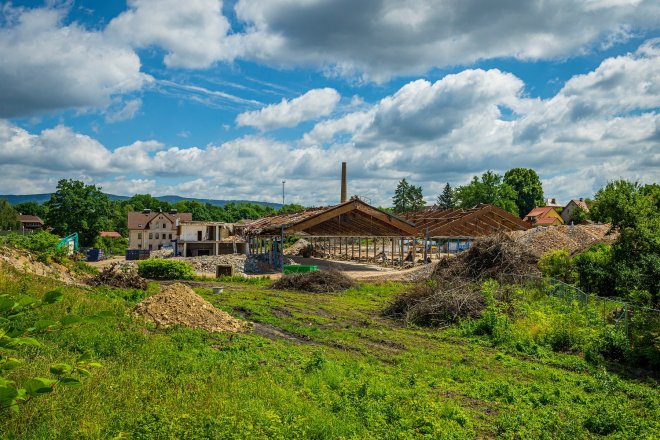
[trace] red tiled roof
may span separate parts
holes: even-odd
[[[121,234],[115,231],[102,231],[98,234],[102,237],[118,238],[121,237]]]
[[[177,213],[173,214],[161,212],[151,212],[147,213],[141,212],[129,212],[127,225],[129,230],[141,230],[146,229],[147,225],[155,218],[161,215],[167,218],[173,225],[173,230],[175,227],[174,225],[177,218],[181,222],[192,221],[192,213]]]
[[[534,208],[524,217],[543,217],[547,215],[550,211],[554,209],[555,208],[548,206],[544,206],[546,207],[540,207]]]
[[[589,212],[589,209],[585,201],[584,200],[574,199],[567,204],[567,207],[571,202],[581,207],[584,211]]]
[[[537,221],[533,224],[538,225],[543,225],[547,224],[550,225],[558,221],[561,223],[560,219],[556,217],[544,217],[537,219]]]

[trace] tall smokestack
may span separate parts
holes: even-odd
[[[346,166],[346,162],[342,162],[342,166],[341,185],[341,203],[343,203],[347,201],[347,179]]]

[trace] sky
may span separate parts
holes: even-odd
[[[376,205],[387,206],[400,179],[422,186],[427,203],[432,203],[448,181],[454,188],[489,170],[502,174],[511,167],[533,167],[541,178],[546,196],[566,202],[572,198],[590,197],[609,180],[623,178],[648,183],[660,181],[660,2],[653,0],[239,0],[18,1],[0,2],[0,195],[54,192],[59,179],[70,178],[101,186],[105,192],[122,195],[143,194],[282,202],[282,179],[285,183],[286,202],[314,206],[339,203],[341,161],[348,162],[348,192]]]

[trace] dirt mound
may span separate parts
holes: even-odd
[[[306,240],[302,238],[301,238],[292,245],[287,248],[285,248],[284,253],[286,255],[300,255],[302,251],[303,251],[309,247],[310,243]]]
[[[134,309],[135,313],[144,317],[160,326],[165,327],[176,325],[181,325],[193,328],[198,328],[213,332],[241,332],[251,328],[248,322],[236,319],[227,313],[218,309],[198,295],[190,288],[180,283],[175,283],[163,287],[161,292],[140,302]]]
[[[297,290],[315,293],[325,293],[341,291],[356,286],[355,281],[347,276],[338,271],[332,270],[327,271],[319,271],[304,273],[285,275],[273,284],[271,288],[282,290]]]
[[[80,281],[74,273],[67,267],[57,263],[53,262],[46,264],[39,261],[27,251],[6,247],[0,247],[0,264],[5,263],[21,272],[53,278],[68,284],[73,284],[80,285]]]
[[[112,263],[111,265],[105,267],[95,276],[88,280],[88,284],[92,286],[99,286],[103,285],[122,288],[131,288],[145,290],[147,289],[147,281],[138,275],[137,270],[135,266],[122,266],[117,263]]]
[[[568,226],[566,225],[534,228],[524,231],[516,231],[509,234],[512,239],[517,243],[526,248],[527,252],[538,258],[553,250],[566,249],[572,254],[580,253],[596,243],[614,241],[617,237],[616,233],[609,234],[610,230],[610,225],[606,224],[597,225],[582,225]]]

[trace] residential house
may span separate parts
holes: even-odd
[[[118,232],[114,231],[101,231],[100,233],[99,231],[99,236],[103,238],[103,237],[114,238],[120,238],[121,236],[122,235]]]
[[[37,216],[31,215],[19,215],[20,229],[23,231],[35,231],[44,229],[44,221]]]
[[[566,223],[570,223],[573,217],[575,210],[579,207],[586,212],[589,212],[589,208],[583,198],[577,199],[579,200],[574,199],[569,202],[563,209],[561,216],[565,224]]]
[[[218,222],[194,221],[185,221],[179,223],[178,230],[178,252],[183,256],[190,257],[206,255],[215,255],[241,253],[245,253],[246,249],[246,245],[245,240],[236,236],[236,232],[233,224]]]
[[[136,249],[155,250],[162,249],[163,246],[169,246],[175,244],[178,239],[178,226],[181,222],[192,221],[192,213],[179,213],[175,211],[166,212],[153,212],[150,210],[145,210],[140,212],[128,212],[128,219],[129,243],[129,249]]]
[[[530,223],[534,226],[553,226],[560,225],[564,224],[562,217],[552,206],[547,206],[543,207],[538,207],[533,209],[525,216],[524,220]]]
[[[562,206],[564,205],[559,204],[556,198],[546,198],[545,201],[545,207],[560,208],[564,207]]]

